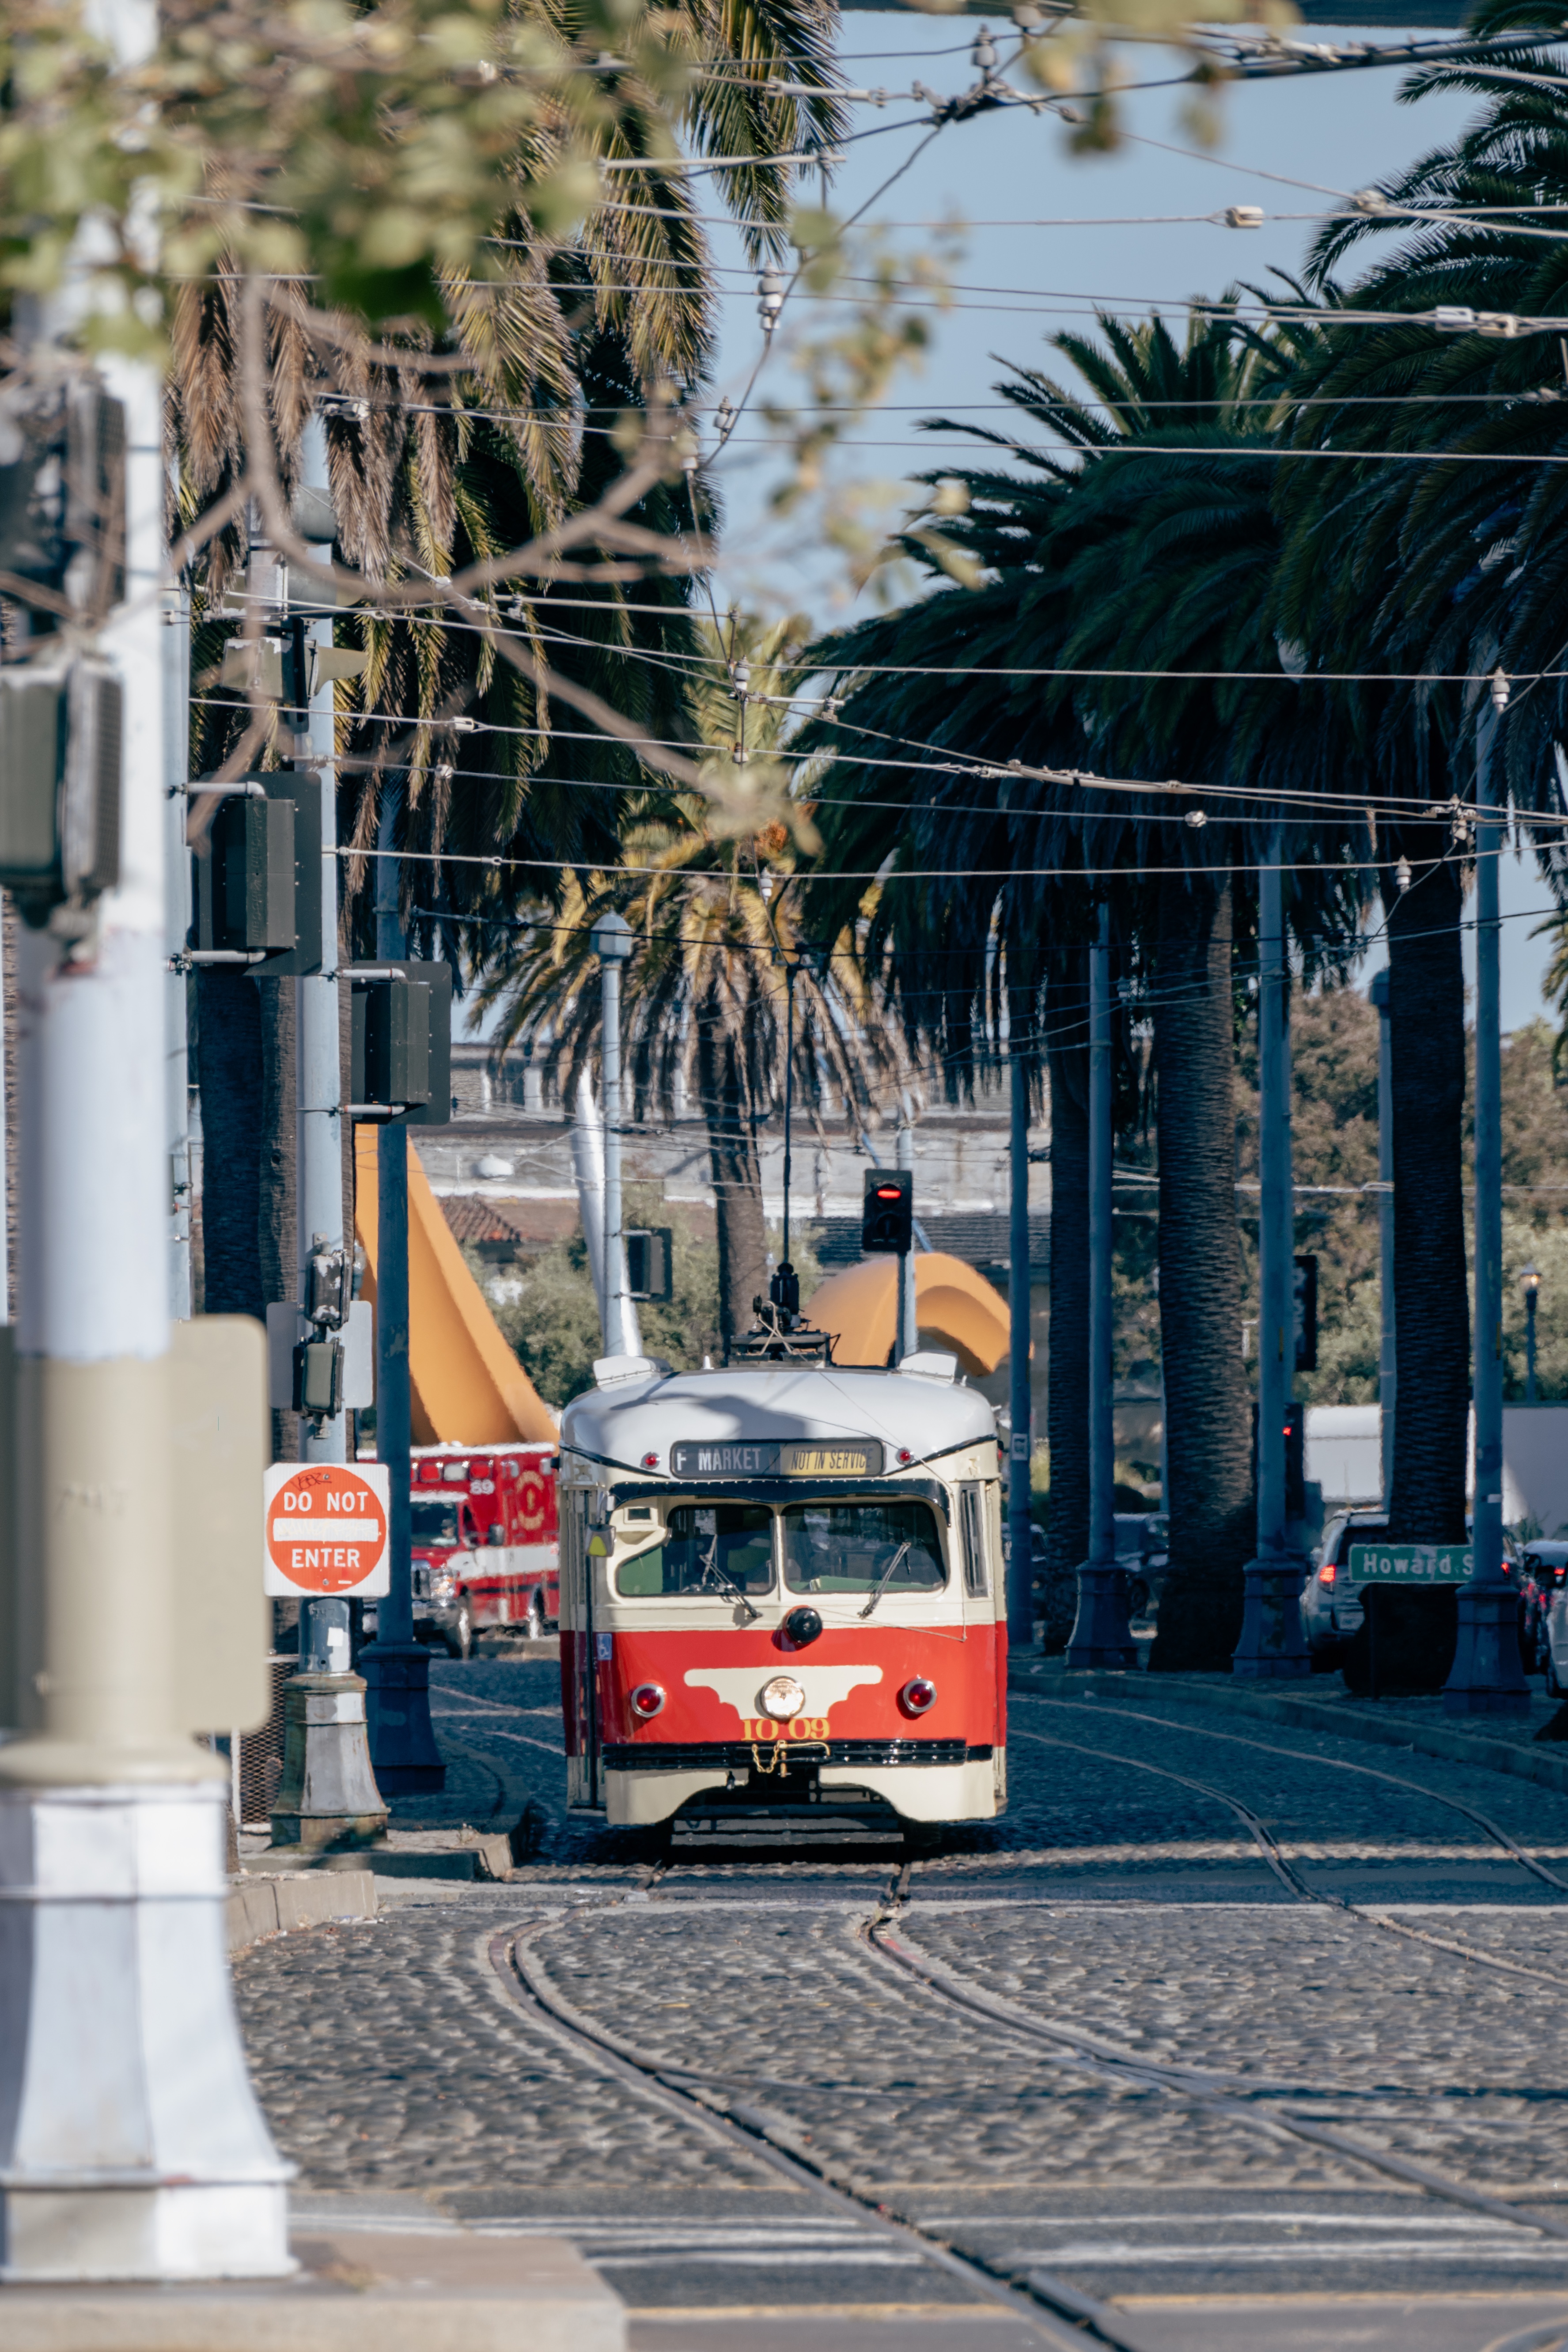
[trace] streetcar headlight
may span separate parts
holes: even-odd
[[[646,1720],[658,1716],[666,1706],[667,1695],[662,1686],[647,1681],[634,1687],[630,1694],[630,1705],[634,1713],[640,1718]]]
[[[429,1597],[436,1605],[444,1606],[451,1601],[456,1592],[456,1579],[450,1571],[443,1570],[432,1570],[429,1578]]]
[[[771,1679],[758,1695],[761,1713],[776,1721],[791,1721],[805,1706],[805,1688],[791,1675],[778,1675]]]
[[[934,1705],[937,1696],[937,1688],[932,1681],[923,1676],[914,1676],[905,1684],[899,1694],[900,1706],[910,1716],[922,1716]]]

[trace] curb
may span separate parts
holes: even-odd
[[[1197,1688],[1184,1687],[1179,1675],[1160,1676],[1157,1694],[1147,1690],[1148,1675],[1089,1672],[1070,1679],[1077,1690],[1109,1698],[1152,1697],[1376,1745],[1399,1748],[1526,1780],[1568,1794],[1568,1751],[1551,1752],[1399,1718],[1352,1712],[1349,1707],[1217,1682]],[[1008,1690],[1042,1698],[1055,1695],[1036,1675],[1008,1673]],[[1051,1678],[1054,1686],[1069,1681],[1066,1674]]]
[[[226,1905],[226,1949],[232,1954],[272,1934],[343,1918],[369,1918],[377,1916],[377,1900],[374,1878],[369,1872],[355,1870],[321,1874],[248,1874],[232,1883]]]

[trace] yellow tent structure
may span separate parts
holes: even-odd
[[[408,1150],[410,1357],[413,1438],[419,1444],[450,1440],[472,1446],[520,1440],[553,1441],[557,1426],[503,1337],[458,1248],[413,1149]],[[377,1128],[366,1122],[355,1126],[355,1229],[369,1261],[363,1293],[374,1301],[378,1257]]]
[[[973,1377],[992,1372],[1009,1350],[1008,1306],[989,1283],[964,1262],[947,1254],[932,1252],[914,1255],[918,1327],[923,1339],[939,1339],[958,1357],[963,1370]],[[810,1298],[806,1310],[810,1322],[835,1338],[835,1360],[841,1364],[884,1366],[896,1341],[899,1259],[889,1255],[870,1258],[829,1277]]]

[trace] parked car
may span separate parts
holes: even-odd
[[[1537,1540],[1523,1548],[1521,1567],[1525,1613],[1523,1638],[1528,1669],[1545,1673],[1548,1691],[1552,1696],[1568,1696],[1568,1610],[1560,1598],[1568,1585],[1568,1540]],[[1563,1653],[1561,1662],[1553,1659],[1554,1647]],[[1559,1637],[1553,1644],[1553,1629]]]
[[[1315,1672],[1331,1672],[1342,1663],[1342,1652],[1363,1625],[1365,1615],[1360,1589],[1350,1580],[1350,1554],[1353,1545],[1373,1541],[1386,1531],[1389,1522],[1384,1511],[1369,1508],[1338,1513],[1327,1522],[1300,1599],[1301,1626]],[[1518,1545],[1505,1529],[1503,1537],[1503,1571],[1521,1591],[1520,1640],[1521,1663],[1533,1671],[1528,1587]],[[1568,1692],[1568,1615],[1565,1612],[1563,1672]],[[1537,1548],[1558,1551],[1568,1560],[1568,1545]]]
[[[1301,1596],[1300,1612],[1302,1628],[1314,1672],[1331,1672],[1341,1664],[1343,1649],[1363,1625],[1364,1613],[1357,1589],[1349,1582],[1349,1555],[1352,1544],[1372,1540],[1387,1530],[1388,1518],[1380,1509],[1339,1512],[1327,1521],[1321,1544],[1313,1550],[1313,1563]]]
[[[1135,1620],[1157,1614],[1160,1591],[1168,1563],[1168,1519],[1162,1511],[1138,1514],[1117,1513],[1115,1518],[1117,1556],[1129,1572],[1130,1616]]]

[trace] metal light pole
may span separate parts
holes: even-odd
[[[620,969],[633,952],[633,933],[625,918],[613,909],[595,923],[590,942],[601,961],[605,1174],[603,1339],[606,1356],[626,1356],[640,1352],[627,1288],[623,1213],[621,1150],[622,1099],[620,1002]]]
[[[1088,1561],[1079,1569],[1077,1616],[1065,1656],[1068,1668],[1126,1670],[1137,1664],[1137,1651],[1129,1629],[1129,1580],[1117,1558],[1114,1517],[1114,1377],[1112,1307],[1113,1201],[1112,1176],[1113,1131],[1109,908],[1100,908],[1098,940],[1089,950],[1089,1542]]]
[[[1243,1624],[1232,1664],[1233,1675],[1251,1678],[1289,1679],[1310,1673],[1310,1664],[1300,1621],[1300,1594],[1307,1563],[1300,1547],[1300,1528],[1289,1519],[1284,1426],[1294,1373],[1294,1250],[1287,951],[1282,888],[1283,836],[1277,828],[1270,836],[1260,884],[1258,1033],[1260,1171],[1257,1556],[1246,1564]]]
[[[1397,1381],[1394,1279],[1394,1232],[1393,1084],[1389,972],[1386,965],[1373,980],[1368,995],[1379,1016],[1378,1108],[1379,1142],[1380,1303],[1381,1322],[1379,1368],[1382,1491],[1386,1511],[1393,1488]]]
[[[377,1456],[389,1471],[388,1547],[391,1586],[378,1604],[376,1640],[361,1653],[370,1748],[376,1783],[384,1797],[441,1790],[446,1778],[429,1713],[429,1650],[414,1638],[410,1503],[411,1399],[409,1340],[407,1129],[395,1120],[386,1120],[377,1133],[377,1213],[375,1423]],[[398,907],[399,862],[394,853],[396,800],[389,791],[382,809],[376,865],[376,953],[386,961],[402,961],[405,946]]]
[[[295,978],[297,1230],[300,1307],[311,1305],[313,1260],[339,1272],[333,1287],[340,1301],[348,1286],[341,1279],[353,1240],[344,1230],[334,689],[331,672],[331,619],[293,621],[295,643],[295,761],[319,774],[321,839],[321,971]],[[384,1830],[387,1816],[372,1762],[365,1682],[352,1672],[350,1603],[326,1597],[301,1601],[299,1630],[299,1670],[285,1690],[286,1727],[283,1773],[271,1807],[275,1843],[361,1843]],[[310,418],[303,440],[300,500],[310,535],[331,527],[325,436],[319,415]],[[343,1410],[319,1419],[300,1415],[300,1459],[308,1462],[346,1463],[348,1414]],[[331,542],[316,541],[313,551],[323,564],[331,562]]]
[[[1030,1376],[1030,1254],[1028,1223],[1028,1149],[1029,1102],[1027,1064],[1021,1040],[1015,1034],[1010,1042],[1011,1079],[1009,1282],[1010,1335],[1010,1444],[1007,1503],[1009,1540],[1007,1627],[1009,1646],[1016,1652],[1032,1648],[1035,1639],[1030,1477],[1032,1405]],[[1014,1022],[1022,1019],[1024,999],[1014,994]]]
[[[1494,772],[1497,732],[1508,698],[1508,681],[1500,671],[1492,679],[1491,706],[1480,713],[1476,729],[1477,806],[1477,1004],[1475,1065],[1475,1332],[1474,1353],[1475,1477],[1472,1577],[1458,1593],[1455,1661],[1443,1696],[1446,1714],[1523,1714],[1530,1705],[1517,1639],[1518,1596],[1502,1570],[1501,1152],[1501,1081],[1499,866],[1502,834]]]
[[[1526,1335],[1527,1353],[1526,1402],[1532,1405],[1537,1402],[1536,1352],[1537,1349],[1537,1305],[1542,1276],[1532,1262],[1521,1270],[1519,1278],[1525,1303],[1527,1324]]]
[[[918,1347],[918,1309],[915,1255],[913,1246],[900,1255],[897,1260],[899,1286],[895,1362],[914,1352]],[[912,1173],[914,1156],[914,1129],[907,1115],[896,1133],[896,1167]]]
[[[284,2168],[248,2085],[225,1958],[226,1767],[189,1737],[178,1665],[165,1099],[167,748],[164,667],[177,635],[163,623],[165,489],[163,386],[150,364],[107,357],[100,378],[125,411],[126,524],[122,597],[99,629],[79,615],[121,689],[121,794],[118,881],[72,926],[21,928],[16,956],[20,1115],[18,1316],[2,1396],[16,1454],[5,1495],[15,1567],[0,1703],[15,1736],[0,1743],[0,2267],[6,2283],[279,2274],[288,2269]],[[46,314],[20,305],[11,332],[32,348],[36,382],[81,367],[59,344],[73,324],[70,289]],[[155,35],[154,12],[121,5],[100,20],[123,67],[145,54]]]

